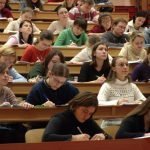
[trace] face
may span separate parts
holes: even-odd
[[[69,5],[73,5],[75,1],[76,0],[66,0],[67,4]]]
[[[7,73],[8,71],[8,69],[6,69],[1,73],[0,74],[0,85],[2,86],[6,86],[8,83],[9,78]]]
[[[82,28],[77,25],[74,25],[72,29],[74,34],[77,36],[81,35],[84,31]]]
[[[39,0],[31,0],[33,4],[34,3],[35,3]]]
[[[126,23],[122,22],[117,23],[119,24],[113,26],[113,33],[114,31],[115,35],[120,36],[122,36],[124,32],[126,27]]]
[[[21,15],[21,17],[22,21],[27,20],[31,21],[32,17],[33,17],[32,13],[28,12],[27,12]]]
[[[60,20],[68,19],[68,10],[65,8],[60,8],[58,12],[58,16]]]
[[[57,55],[53,56],[53,57],[49,63],[48,66],[48,70],[51,70],[52,69],[54,64],[56,63],[60,63],[60,57]]]
[[[93,6],[86,3],[81,4],[81,7],[80,7],[83,13],[89,13],[92,7]]]
[[[30,34],[32,33],[32,25],[28,22],[24,22],[24,23],[20,29],[19,28],[20,32],[21,32],[25,34],[31,35]]]
[[[101,21],[101,25],[107,30],[111,27],[111,23],[112,23],[110,16],[105,16],[107,17],[103,17]]]
[[[142,37],[137,37],[132,41],[132,45],[137,52],[141,52],[142,49],[144,45],[144,38]]]
[[[38,44],[40,50],[44,50],[49,48],[52,44],[53,41],[52,40],[42,39],[44,40],[40,40]]]
[[[137,27],[141,27],[144,23],[146,19],[147,18],[141,17],[136,17],[135,22],[135,26]]]
[[[96,50],[94,54],[95,57],[96,55],[96,59],[102,60],[106,60],[107,58],[108,53],[108,49],[106,45],[99,45]]]
[[[87,120],[92,116],[96,109],[96,108],[92,106],[88,107],[81,106],[77,108],[76,109],[74,113],[76,118],[79,122],[83,123]]]
[[[6,0],[0,0],[0,10],[4,8],[6,3]]]
[[[112,68],[115,73],[116,73],[116,77],[121,80],[125,80],[125,79],[129,72],[129,67],[127,59],[123,58],[120,58],[116,60],[116,64],[115,67]]]
[[[1,56],[0,58],[0,62],[2,62],[6,63],[7,67],[10,68],[13,66],[16,60],[17,59],[13,56]]]
[[[66,81],[67,79],[64,77],[57,76],[50,73],[49,76],[49,83],[50,87],[54,90],[56,90],[62,86]]]

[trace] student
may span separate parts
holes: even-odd
[[[128,61],[134,61],[139,60],[143,61],[147,54],[146,50],[144,48],[144,36],[142,32],[135,31],[137,32],[132,32],[131,36],[130,37],[130,42],[125,44],[121,50],[119,54],[119,56],[123,56],[127,58]]]
[[[107,80],[102,86],[99,91],[98,96],[99,105],[122,105],[127,103],[129,104],[131,103],[138,104],[144,101],[145,101],[146,98],[144,96],[135,84],[130,81],[129,76],[129,67],[127,59],[121,56],[117,56],[119,57],[115,57],[112,61],[111,68],[111,70],[107,79]]]
[[[85,62],[81,67],[81,68],[78,81],[81,82],[94,82],[103,83],[106,79],[109,73],[110,69],[110,67],[108,55],[108,48],[107,44],[102,42],[99,42],[95,44],[92,50],[92,61],[90,62]]]
[[[105,14],[107,13],[99,15],[98,21],[98,25],[97,23],[89,32],[88,35],[91,35],[89,36],[94,35],[99,35],[100,36],[104,33],[111,30],[112,23],[112,21],[113,23],[112,18],[110,14]]]
[[[69,12],[69,16],[71,20],[74,20],[78,18],[79,17],[81,17],[88,21],[92,21],[97,22],[98,14],[97,12],[93,7],[95,3],[94,0],[82,0],[81,4],[76,7],[72,8]]]
[[[27,82],[26,78],[22,76],[22,75],[17,72],[13,66],[15,64],[16,58],[16,53],[13,49],[9,47],[4,47],[4,46],[0,48],[0,62],[2,62],[6,63],[6,64],[8,68],[9,82]]]
[[[33,87],[31,91],[27,97],[26,102],[31,104],[34,105],[43,105],[47,107],[54,107],[57,105],[65,104],[69,102],[77,93],[78,95],[78,89],[73,86],[73,85],[66,81],[68,77],[69,73],[69,71],[66,65],[61,63],[56,63],[51,70],[50,69],[47,75],[47,78],[38,83],[34,86]]]
[[[41,0],[26,0],[26,4],[28,8],[29,7],[35,11],[39,11],[43,10],[43,6]]]
[[[54,37],[52,32],[47,30],[45,30],[41,32],[40,35],[39,39],[38,39],[34,45],[30,45],[26,48],[22,57],[21,56],[21,61],[32,62],[30,63],[35,62],[42,62],[47,55],[51,50],[51,46],[53,42]]]
[[[32,9],[27,7],[26,7],[22,9],[21,12],[20,17],[16,20],[9,22],[9,23],[5,29],[4,28],[4,33],[18,32],[20,23],[25,20],[27,20],[31,21],[33,17],[34,14]],[[33,32],[35,35],[35,33],[39,34],[41,32],[36,26],[33,22],[32,24],[33,28]]]
[[[33,43],[33,27],[31,22],[27,20],[25,20],[21,22],[19,27],[19,31],[15,34],[10,36],[5,44],[6,46],[10,46],[17,45],[21,47],[27,47],[28,45]]]
[[[69,11],[70,10],[74,7],[76,6],[76,1],[78,0],[64,0],[62,5]]]
[[[50,29],[53,33],[54,34],[58,34],[65,29],[71,27],[73,25],[73,21],[69,19],[68,12],[68,11],[65,7],[60,5],[57,9],[57,13],[59,20],[58,20],[51,22],[51,23],[48,28],[49,31]]]
[[[28,74],[29,82],[36,82],[42,78],[47,76],[48,70],[51,70],[54,64],[57,63],[65,63],[65,59],[61,51],[55,50],[51,50],[53,51],[50,51],[48,55],[46,57],[43,62],[37,63],[35,64]]]
[[[145,44],[150,46],[150,27],[148,28],[146,28],[144,32]]]
[[[145,136],[150,136],[150,97],[148,98],[147,99],[147,100],[140,105],[138,106],[134,109],[128,114],[127,115],[124,119],[116,135],[117,140],[118,139],[129,138],[135,138]]]
[[[124,34],[125,29],[127,24],[127,21],[126,20],[122,18],[117,18],[119,19],[114,20],[112,27],[112,30],[105,33],[101,36],[101,40],[105,43],[108,43],[109,47],[110,46],[122,47],[124,43],[125,43],[129,40],[127,35]]]
[[[110,138],[111,138],[108,134],[103,131],[92,118],[92,115],[95,113],[98,106],[98,102],[95,94],[88,92],[82,92],[84,93],[80,93],[73,98],[69,103],[69,108],[65,111],[61,113],[57,114],[53,117],[50,120],[45,130],[43,137],[43,141],[87,141],[91,140],[95,141],[100,140],[104,140]]]
[[[147,12],[145,11],[140,11],[138,12],[137,12],[135,16],[134,15],[133,20],[129,21],[126,27],[125,32],[132,34],[130,33],[137,31],[143,32],[144,30],[144,24],[146,20],[147,16]]]
[[[134,69],[131,75],[133,81],[137,81],[141,82],[146,81],[146,82],[150,81],[150,46],[147,51],[147,56],[142,63],[138,64]]]
[[[73,27],[63,30],[59,35],[56,40],[54,44],[54,46],[81,46],[85,45],[85,44],[87,40],[87,36],[85,32],[87,27],[87,22],[82,18],[78,18],[74,21],[73,26]]]

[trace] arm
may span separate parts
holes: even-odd
[[[132,81],[134,81],[138,80],[140,75],[142,72],[140,72],[140,69],[138,64],[133,71],[131,75],[132,79]]]
[[[67,36],[65,32],[63,31],[62,31],[57,38],[54,44],[54,46],[64,46],[64,43],[66,39],[66,35]]]
[[[14,36],[10,36],[6,43],[5,44],[5,45],[10,46],[19,44],[17,38]]]
[[[52,22],[49,26],[47,30],[50,30],[54,33],[56,29],[54,22]]]
[[[41,31],[36,25],[32,23],[33,27],[33,33],[35,34],[39,34]]]
[[[3,32],[6,33],[10,33],[8,32],[14,31],[14,27],[15,23],[14,25],[13,21],[9,22],[9,23],[6,28],[5,28]],[[16,32],[17,32],[17,31],[16,30]]]
[[[122,56],[128,58],[128,55],[127,48],[123,47],[119,53],[118,56]]]
[[[24,51],[24,53],[22,57],[21,56],[21,61],[24,61],[31,62],[32,52],[32,47],[28,46]]]

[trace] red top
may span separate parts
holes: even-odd
[[[91,33],[102,33],[106,32],[103,26],[97,25],[96,25],[88,32]],[[107,30],[108,32],[111,28]]]
[[[46,49],[41,51],[37,49],[34,45],[29,45],[25,50],[25,51],[22,57],[21,56],[21,61],[34,62],[39,61],[37,60],[41,61],[45,61],[44,60],[46,56],[51,50],[51,48]]]
[[[2,8],[4,9],[0,10],[0,13],[2,17],[11,18],[13,18],[12,14],[10,10],[6,8]]]

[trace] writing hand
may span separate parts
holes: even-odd
[[[92,142],[94,140],[104,140],[105,139],[105,135],[102,133],[98,134],[96,134],[91,138]]]
[[[53,102],[49,100],[44,103],[42,104],[46,107],[55,107],[55,103],[53,103]]]
[[[72,135],[72,141],[89,141],[90,137],[88,134],[80,134],[76,135]]]

